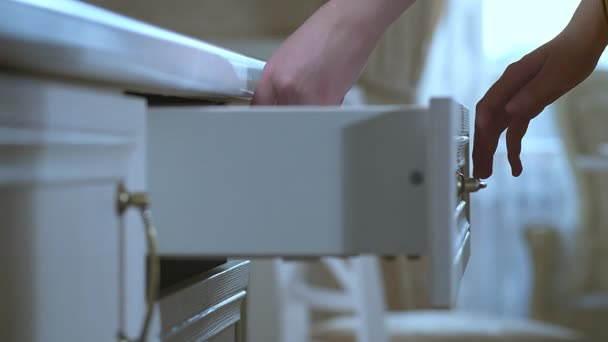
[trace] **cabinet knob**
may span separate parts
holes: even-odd
[[[487,185],[485,182],[475,178],[468,178],[461,174],[457,175],[457,181],[456,183],[458,196],[467,193],[471,193],[476,192],[487,187]]]
[[[150,200],[148,194],[143,192],[139,193],[129,192],[121,182],[118,186],[116,198],[116,207],[118,215],[121,216],[130,208],[138,209],[141,215],[145,231],[149,262],[147,272],[146,295],[147,305],[145,317],[142,326],[140,334],[136,339],[128,338],[124,332],[119,332],[118,342],[144,342],[148,340],[154,308],[154,305],[159,293],[160,287],[160,258],[158,254],[156,232],[152,219],[150,207]]]

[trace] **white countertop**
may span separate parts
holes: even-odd
[[[0,6],[0,69],[16,70],[65,78],[72,78],[117,87],[124,90],[158,94],[202,98],[229,97],[250,98],[265,62],[229,51],[204,42],[165,30],[86,4],[71,0],[2,0]]]

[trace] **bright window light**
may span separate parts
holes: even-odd
[[[580,0],[511,0],[507,1],[501,0],[483,0],[483,37],[484,51],[488,60],[499,60],[512,57],[516,54],[522,55],[550,40],[564,28],[572,16]]]
[[[511,0],[507,1],[501,0],[483,0],[483,43],[485,56],[488,61],[514,61],[553,38],[567,25],[581,0]],[[598,64],[598,68],[608,69],[608,52],[604,52]]]

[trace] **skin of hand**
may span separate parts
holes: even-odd
[[[320,8],[281,45],[266,64],[259,81],[251,105],[336,105],[341,103],[344,97],[359,77],[380,36],[415,0],[330,0]]]
[[[553,39],[509,66],[498,80],[487,92],[477,105],[476,109],[475,132],[473,151],[474,177],[485,179],[492,175],[493,158],[497,147],[500,135],[506,130],[506,142],[509,162],[511,166],[513,176],[518,176],[524,171],[520,158],[522,140],[530,121],[543,111],[545,107],[553,102],[587,78],[594,69],[603,51],[608,43],[608,26],[602,0],[582,0],[573,17],[565,29]]]

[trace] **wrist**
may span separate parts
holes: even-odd
[[[572,19],[564,31],[568,34],[590,42],[593,47],[603,50],[608,44],[608,18],[606,10],[607,2],[606,0],[582,0]]]
[[[330,0],[326,6],[332,6],[336,12],[339,23],[349,29],[363,39],[371,40],[375,42],[389,27],[392,23],[400,17],[416,0]]]
[[[607,26],[608,24],[608,0],[599,0],[601,1],[603,6],[602,6],[605,22],[606,20]]]

